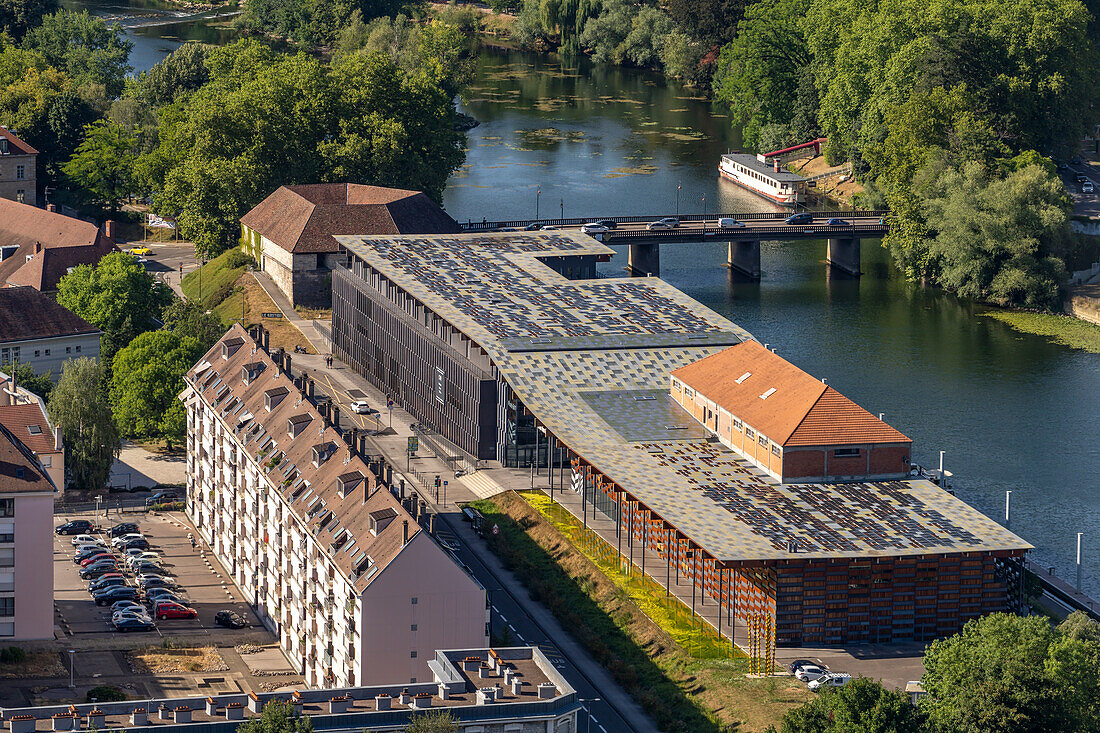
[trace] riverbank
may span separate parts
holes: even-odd
[[[1100,354],[1100,326],[1076,316],[1050,313],[1042,313],[998,308],[977,313],[982,317],[991,318],[1006,324],[1016,331],[1048,338],[1051,342],[1076,349],[1080,349],[1095,354]]]

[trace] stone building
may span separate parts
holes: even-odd
[[[329,307],[331,303],[331,269],[339,248],[333,234],[418,234],[451,233],[460,231],[458,224],[427,196],[420,192],[365,185],[340,183],[282,186],[242,217],[242,249],[250,254],[294,305]]]
[[[38,206],[36,183],[36,162],[38,151],[20,138],[14,132],[0,125],[0,198]]]

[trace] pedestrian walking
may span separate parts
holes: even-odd
[[[196,540],[195,539],[191,533],[188,533],[188,539],[191,545],[193,551],[195,551],[197,546]]]

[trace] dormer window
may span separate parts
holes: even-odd
[[[260,376],[263,370],[263,364],[256,362],[245,364],[242,368],[241,375],[242,380],[245,385],[248,385]]]
[[[244,340],[238,337],[235,337],[222,342],[222,358],[227,360],[236,353],[236,351],[243,345]]]
[[[387,507],[370,513],[370,531],[372,535],[377,536],[396,518],[397,512],[391,507]]]
[[[312,449],[313,465],[318,468],[336,452],[336,445],[330,441],[330,442],[314,445]]]
[[[285,398],[289,391],[286,387],[282,386],[265,391],[265,408],[270,412]]]
[[[288,436],[294,438],[301,434],[313,419],[307,414],[293,416],[288,419],[287,428]]]
[[[359,471],[348,472],[337,477],[337,488],[341,498],[345,498],[350,493],[365,480],[365,476]]]

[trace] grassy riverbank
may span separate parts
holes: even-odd
[[[1008,325],[1016,331],[1045,337],[1058,344],[1095,353],[1100,353],[1100,326],[1066,315],[999,309],[991,309],[977,313],[979,316],[993,318]]]
[[[474,504],[501,532],[487,539],[490,547],[526,586],[534,599],[545,605],[587,650],[641,705],[663,731],[719,732],[723,730],[760,731],[779,723],[786,711],[803,703],[810,694],[792,678],[746,679],[747,659],[702,658],[691,655],[669,634],[643,612],[627,590],[615,583],[536,510],[513,492],[509,492]]]

